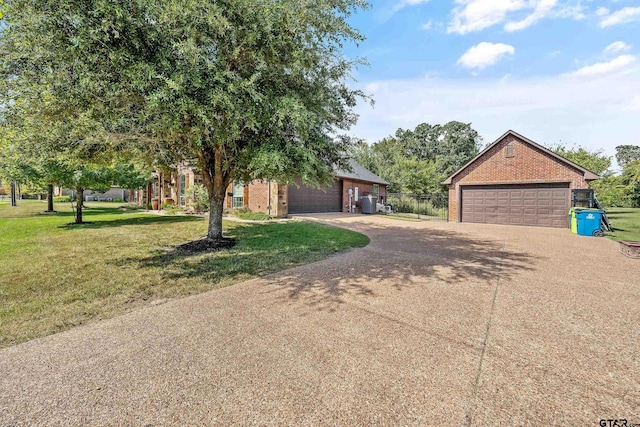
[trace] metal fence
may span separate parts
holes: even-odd
[[[448,220],[448,194],[416,194],[394,193],[388,193],[386,199],[386,203],[392,205],[392,210],[394,215],[407,216],[420,219],[439,220],[445,221]]]

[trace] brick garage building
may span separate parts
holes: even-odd
[[[449,221],[556,227],[568,227],[568,211],[571,205],[571,190],[588,188],[588,182],[600,178],[596,174],[556,154],[540,145],[513,131],[509,130],[446,180],[443,183],[449,186]]]

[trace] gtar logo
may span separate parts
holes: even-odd
[[[595,219],[595,216],[593,214],[589,213],[586,218],[589,219]]]

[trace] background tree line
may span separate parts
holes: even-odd
[[[413,130],[399,128],[395,134],[370,145],[361,140],[353,149],[353,155],[357,162],[389,182],[388,193],[432,194],[444,194],[446,189],[441,182],[478,154],[483,140],[471,125],[456,121],[452,121],[443,125],[422,123]]]
[[[615,174],[611,169],[612,157],[605,155],[603,150],[596,150],[592,151],[580,146],[567,147],[561,143],[550,147],[552,151],[572,161],[601,176],[601,178],[590,183],[602,205],[606,207],[640,207],[640,146],[630,145],[621,145],[616,147],[616,160],[621,169],[621,174]]]

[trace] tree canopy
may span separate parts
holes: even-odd
[[[4,0],[4,26],[0,40],[0,103],[21,102],[48,119],[63,122],[71,118],[99,124],[114,144],[129,149],[134,146],[169,164],[185,159],[197,159],[212,203],[208,238],[222,238],[222,206],[227,185],[235,179],[269,178],[285,181],[299,175],[307,182],[330,181],[335,167],[346,168],[349,139],[339,136],[357,120],[352,108],[365,94],[351,87],[351,71],[362,61],[343,57],[342,45],[363,40],[362,35],[346,21],[350,15],[367,4],[362,0],[309,1],[305,0],[94,0],[88,3],[71,0]],[[72,139],[57,144],[72,143]]]
[[[552,150],[575,163],[600,175],[601,179],[593,181],[590,185],[594,190],[600,202],[607,207],[640,207],[640,159],[634,159],[640,152],[635,148],[640,148],[635,146],[620,146],[616,147],[617,152],[616,159],[623,168],[622,175],[614,175],[610,169],[612,157],[605,155],[603,150],[595,150],[591,151],[583,147],[577,146],[569,148],[560,144],[551,147]]]
[[[436,194],[445,192],[442,181],[465,164],[478,153],[482,139],[470,124],[454,121],[442,125],[420,124],[413,130],[398,129],[394,136],[387,137],[369,146],[362,140],[354,147],[354,156],[358,162],[389,182],[388,191],[418,194]]]
[[[566,145],[561,144],[557,144],[549,148],[553,151],[565,158],[599,175],[611,174],[610,168],[613,157],[604,155],[604,150],[600,149],[591,151],[584,147],[580,146],[567,147]]]
[[[616,159],[618,164],[623,168],[630,163],[640,160],[640,146],[632,145],[621,145],[616,147]]]

